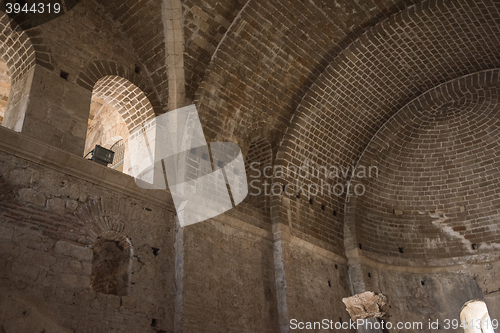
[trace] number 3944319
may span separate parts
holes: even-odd
[[[29,13],[38,14],[48,13],[49,14],[55,13],[56,14],[60,13],[61,9],[61,3],[36,3],[29,5],[27,3],[23,3],[25,4],[5,2],[5,9],[7,14]]]

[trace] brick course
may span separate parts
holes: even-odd
[[[498,16],[498,1],[476,1],[472,3],[453,1],[433,1],[415,5],[403,10],[364,33],[331,62],[304,97],[294,114],[294,121],[290,124],[277,157],[277,163],[286,167],[292,165],[299,166],[308,160],[317,165],[343,167],[352,166],[380,127],[403,106],[432,87],[465,74],[498,66],[500,62],[500,50]],[[327,204],[340,213],[339,221],[330,220],[337,230],[342,229],[344,198],[333,196]],[[309,235],[314,235],[314,229],[321,230],[322,219],[306,222]],[[341,242],[342,235],[341,231],[335,242]]]
[[[442,258],[455,257],[497,250],[500,246],[497,242],[500,235],[496,227],[499,217],[500,192],[499,187],[498,152],[500,144],[498,138],[500,90],[500,70],[493,70],[471,75],[449,82],[429,91],[407,105],[384,125],[367,147],[359,163],[363,165],[378,165],[380,177],[363,180],[367,193],[356,201],[356,234],[358,242],[363,244],[363,251],[410,259]]]
[[[0,34],[2,37],[2,42],[0,45],[0,57],[2,61],[6,63],[11,75],[13,84],[24,74],[28,72],[35,65],[35,51],[31,41],[27,34],[19,27],[16,27],[15,23],[10,24],[9,17],[5,14],[1,13],[0,18]]]

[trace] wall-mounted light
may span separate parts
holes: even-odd
[[[106,166],[113,163],[114,154],[116,154],[111,150],[110,150],[98,145],[96,145],[94,149],[90,152],[92,155],[91,160],[100,164]]]

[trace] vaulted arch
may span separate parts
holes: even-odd
[[[498,134],[500,107],[500,70],[496,69],[467,76],[451,81],[429,91],[405,106],[381,128],[363,153],[358,165],[379,167],[379,177],[353,179],[353,183],[358,183],[366,188],[366,193],[356,199],[355,232],[358,243],[362,244],[364,255],[382,260],[386,257],[397,257],[401,263],[410,260],[424,264],[430,259],[470,256],[500,250],[500,234],[497,229],[500,194],[499,187],[498,152],[500,145]]]
[[[362,35],[330,63],[305,96],[294,114],[294,119],[288,128],[281,148],[277,155],[277,164],[285,166],[294,165],[298,167],[307,161],[313,164],[328,167],[348,168],[357,162],[361,153],[380,127],[394,114],[406,104],[432,87],[465,74],[496,67],[500,64],[498,33],[500,27],[490,8],[498,6],[498,1],[484,0],[465,5],[456,1],[441,2],[427,1],[407,8],[379,24]],[[339,214],[328,222],[334,225],[342,225],[345,195],[332,195],[330,204]],[[347,179],[341,177],[330,180],[332,184],[338,183],[347,185]],[[306,228],[321,228],[313,221],[307,224]],[[319,179],[312,179],[317,184],[321,183]],[[338,241],[342,243],[340,233]]]
[[[152,84],[147,77],[135,68],[127,68],[120,65],[115,62],[109,61],[102,61],[96,60],[90,62],[78,77],[77,84],[91,91],[96,88],[96,85],[99,81],[98,89],[102,84],[106,85],[110,79],[105,77],[111,76],[120,77],[127,80],[141,90],[150,102],[155,115],[163,114],[161,103],[154,89]]]

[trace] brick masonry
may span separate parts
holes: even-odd
[[[11,74],[13,83],[15,83],[19,78],[27,73],[33,66],[35,62],[35,51],[31,41],[27,34],[20,29],[20,27],[16,27],[15,23],[10,23],[7,15],[2,15],[0,19],[0,27],[2,39],[4,41],[0,47],[0,59],[7,64]]]
[[[377,165],[380,177],[363,180],[367,193],[356,201],[356,236],[364,251],[412,259],[423,259],[437,257],[457,257],[482,252],[494,251],[500,246],[497,228],[500,201],[498,159],[498,110],[500,81],[498,69],[467,76],[444,84],[424,94],[404,107],[383,126],[369,144],[359,162],[362,165]]]
[[[277,163],[286,167],[292,165],[299,166],[307,160],[316,165],[325,166],[348,167],[356,163],[364,149],[381,126],[402,107],[416,97],[435,86],[468,73],[495,67],[499,64],[499,49],[497,15],[498,4],[494,1],[461,2],[453,1],[431,1],[410,7],[396,14],[364,33],[331,62],[304,97],[294,114],[294,121],[288,128],[283,143],[277,156]],[[333,224],[337,230],[342,229],[344,197],[333,196],[326,204],[340,214],[338,220],[330,218],[329,224]],[[323,219],[305,221],[301,219],[295,223],[303,225],[309,235],[315,237],[313,229],[320,230]],[[338,236],[331,238],[330,242],[342,242],[342,231]],[[312,179],[318,185],[320,179]],[[346,182],[338,178],[334,182]]]
[[[313,82],[332,60],[363,31],[417,1],[364,1],[357,3],[346,0],[333,3],[328,1],[249,1],[236,16],[222,16],[229,20],[234,17],[231,27],[226,33],[221,44],[214,48],[213,37],[197,37],[200,41],[186,50],[188,55],[194,53],[190,49],[198,49],[200,44],[206,47],[199,53],[213,53],[212,58],[195,93],[195,101],[203,116],[202,120],[209,129],[206,133],[210,138],[219,137],[236,141],[243,146],[248,146],[251,142],[242,140],[247,134],[259,128],[265,129],[267,139],[274,147],[278,145],[295,110]],[[218,16],[212,14],[212,2],[205,6],[199,6],[205,14],[195,14],[186,25],[190,31],[199,25],[212,32],[218,25],[210,19]],[[219,1],[217,5],[223,10],[230,7]],[[194,84],[187,79],[188,88]],[[238,1],[234,6],[242,6]]]
[[[249,194],[245,201],[252,204],[255,208],[260,209],[266,212],[270,213],[270,196],[265,193],[270,191],[269,185],[273,182],[273,173],[272,169],[273,163],[273,158],[271,146],[268,142],[260,138],[256,138],[251,144],[245,158],[245,162],[247,181],[249,188]]]
[[[497,74],[467,75],[499,67],[499,0],[411,0],[213,1],[83,0],[68,13],[30,30],[11,32],[3,14],[0,52],[13,79],[4,124],[19,133],[0,128],[0,331],[95,332],[177,332],[186,331],[289,332],[289,319],[316,320],[321,316],[337,320],[348,319],[340,298],[365,289],[388,294],[394,318],[413,320],[456,316],[460,304],[471,298],[486,298],[493,312],[498,286],[497,216],[498,212],[496,133]],[[187,228],[178,227],[168,191],[151,193],[137,188],[131,177],[80,159],[86,146],[110,141],[140,121],[193,101],[198,108],[207,141],[229,141],[239,144],[248,164],[257,160],[264,166],[298,167],[307,160],[315,165],[345,167],[366,162],[380,165],[380,178],[367,182],[367,195],[347,201],[343,196],[297,194],[250,198],[224,215]],[[280,187],[294,181],[293,177],[270,178]],[[128,246],[133,249],[131,270],[125,267]],[[319,184],[319,177],[301,180],[304,185]],[[99,104],[107,109],[102,115],[91,110]],[[88,119],[105,120],[89,127]],[[109,269],[92,268],[103,261]],[[421,103],[420,108],[408,109],[411,103]],[[347,179],[334,179],[345,186]],[[98,249],[114,253],[108,257]],[[95,134],[106,130],[108,137]],[[121,288],[129,280],[129,290]]]
[[[173,280],[173,251],[167,244],[171,242],[173,228],[164,222],[173,219],[173,214],[145,202],[117,197],[108,189],[3,153],[0,165],[4,179],[15,195],[9,199],[2,201],[0,212],[0,246],[2,250],[1,271],[1,294],[0,301],[3,311],[10,311],[10,320],[2,316],[1,324],[8,329],[21,313],[11,310],[20,306],[30,313],[26,315],[25,331],[35,331],[41,327],[55,332],[63,331],[57,318],[65,318],[65,326],[81,332],[85,329],[101,332],[112,330],[127,332],[144,332],[144,327],[150,327],[152,318],[158,319],[159,325],[166,327],[173,325],[173,288],[163,289],[162,285]],[[133,266],[130,291],[127,297],[97,293],[89,288],[91,279],[92,249],[98,238],[111,230],[129,238],[133,247]],[[154,255],[152,248],[160,249],[159,257]],[[105,321],[97,318],[110,317]],[[44,304],[51,304],[46,310]],[[92,317],[97,320],[88,321]]]
[[[143,91],[129,81],[117,76],[105,76],[95,83],[93,90],[93,97],[101,98],[113,107],[121,115],[129,130],[131,131],[144,122],[154,118],[155,114],[152,106],[149,100],[143,92]]]
[[[165,37],[163,31],[163,23],[159,14],[162,10],[161,1],[151,1],[145,0],[135,1],[131,0],[123,1],[120,0],[114,1],[96,1],[101,5],[103,9],[114,21],[119,22],[120,27],[126,37],[130,41],[131,47],[137,53],[139,60],[135,69],[147,73],[151,78],[153,88],[159,99],[165,106],[168,102],[168,83],[165,47],[166,49]],[[89,2],[91,8],[95,5]]]

